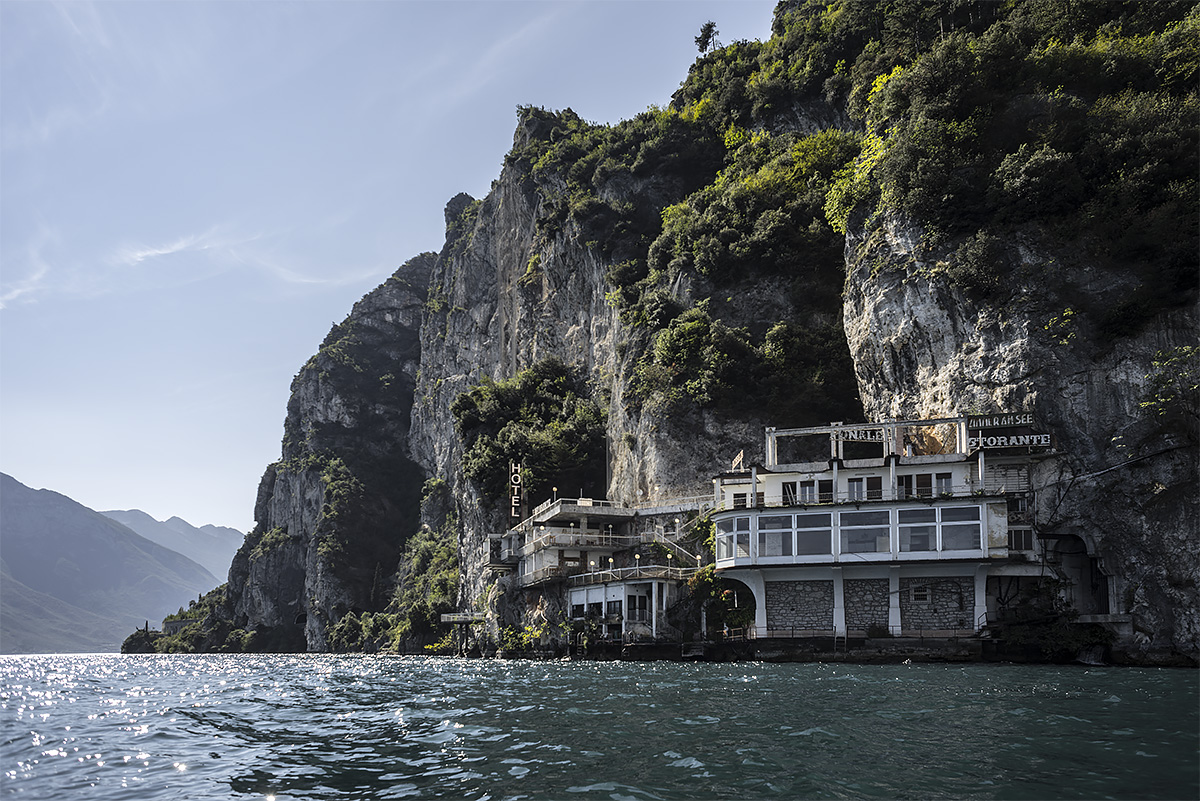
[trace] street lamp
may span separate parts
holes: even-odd
[[[635,566],[636,564],[635,571],[635,575],[640,575],[640,565],[641,553],[635,555],[635,561],[636,559]]]

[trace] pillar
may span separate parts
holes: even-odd
[[[899,571],[894,567],[889,570],[889,617],[888,624],[890,633],[894,636],[900,636],[902,632],[902,625],[900,603],[900,592]]]
[[[986,623],[987,608],[986,597],[986,586],[988,571],[988,565],[979,565],[976,571],[974,581],[974,620],[972,626],[977,633]]]
[[[845,613],[843,570],[839,567],[832,568],[833,580],[833,620],[835,635],[845,636],[847,632]]]
[[[651,581],[651,596],[650,611],[652,634],[652,639],[657,639],[658,596],[659,594],[659,581]]]

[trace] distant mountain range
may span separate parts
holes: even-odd
[[[127,634],[149,621],[154,628],[161,619],[222,582],[198,562],[58,493],[31,489],[8,475],[0,474],[0,653],[93,652],[117,651]],[[183,539],[191,526],[180,519],[174,526],[163,522]],[[206,532],[207,527],[194,530],[224,543],[229,537],[224,531]]]
[[[172,517],[165,521],[158,521],[145,512],[135,509],[122,511],[104,511],[100,513],[122,524],[143,537],[186,556],[201,565],[219,579],[219,584],[225,580],[233,557],[245,538],[244,533],[231,528],[208,525],[197,527],[178,517]]]

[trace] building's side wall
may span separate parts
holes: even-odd
[[[769,581],[765,583],[766,609],[766,619],[768,630],[799,629],[833,630],[833,584],[832,580],[802,580],[798,581]]]
[[[846,626],[849,631],[865,631],[874,626],[887,630],[889,615],[889,582],[887,578],[868,578],[866,579],[847,579],[844,583],[844,595]]]
[[[972,627],[974,589],[972,577],[963,576],[939,576],[935,577],[901,577],[899,581],[900,589],[900,608],[902,629],[906,631],[923,630],[965,629]],[[913,587],[926,587],[929,591],[929,601],[913,601]]]

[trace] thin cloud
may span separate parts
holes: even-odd
[[[45,288],[52,268],[43,255],[43,250],[54,237],[53,232],[43,225],[26,248],[27,275],[17,281],[0,284],[0,309],[6,308],[15,301],[28,302]]]

